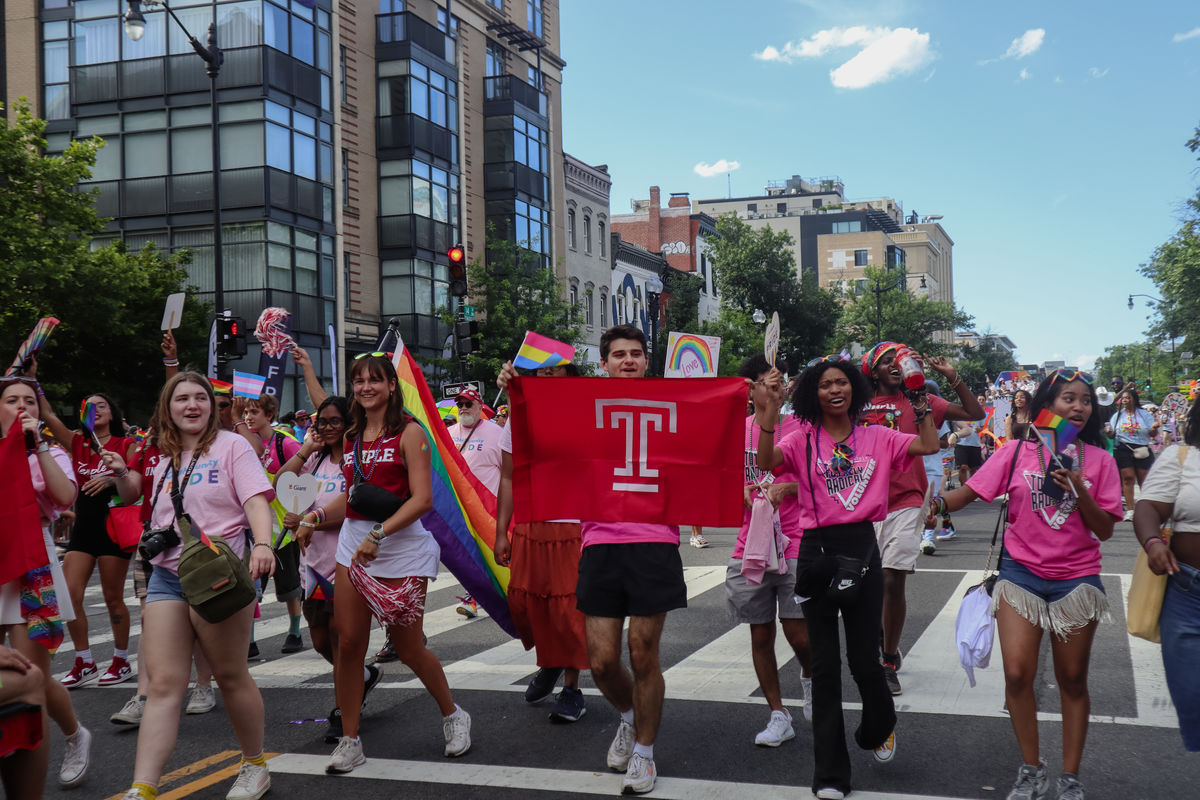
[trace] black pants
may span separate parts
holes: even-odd
[[[883,594],[881,563],[873,526],[867,522],[805,530],[798,558],[798,572],[821,555],[822,545],[827,555],[847,554],[862,558],[866,554],[869,567],[857,600],[851,605],[841,607],[822,596],[811,598],[803,606],[812,652],[814,770],[812,788],[814,792],[823,787],[833,787],[847,793],[851,790],[851,767],[846,742],[843,716],[840,645],[837,623],[840,610],[845,632],[847,661],[862,700],[862,718],[853,738],[861,749],[872,750],[884,743],[895,727],[896,717],[893,699],[884,678],[879,651]]]

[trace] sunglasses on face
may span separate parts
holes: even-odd
[[[1056,368],[1052,374],[1055,381],[1061,380],[1065,382],[1070,382],[1077,379],[1082,381],[1090,387],[1093,382],[1093,378],[1092,374],[1075,368]]]
[[[220,409],[226,409],[231,408],[232,404],[230,401],[223,400],[219,400],[217,404]]]

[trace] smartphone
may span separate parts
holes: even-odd
[[[1057,463],[1051,463],[1047,468],[1044,475],[1041,489],[1042,493],[1054,500],[1056,504],[1062,501],[1067,491],[1057,483],[1055,481],[1052,473],[1060,468]],[[1069,455],[1061,454],[1057,457],[1062,463],[1062,467],[1069,470],[1073,467],[1073,461]]]

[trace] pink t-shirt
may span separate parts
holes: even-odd
[[[836,441],[819,426],[798,430],[783,439],[779,445],[784,457],[784,468],[798,475],[799,525],[806,530],[818,527],[864,521],[882,521],[888,513],[888,487],[894,475],[910,469],[914,463],[921,467],[922,459],[908,457],[907,450],[915,436],[898,432],[882,425],[855,426],[845,444],[853,451],[848,469],[841,471],[830,465]]]
[[[266,439],[262,440],[264,451],[260,457],[260,461],[264,469],[271,475],[277,474],[282,465],[292,458],[300,449],[301,443],[295,439],[274,430],[271,436]],[[281,449],[283,456],[281,461],[279,455]]]
[[[48,491],[47,484],[36,453],[30,453],[28,457],[32,482],[43,524],[47,524],[54,521],[64,509],[70,508],[71,504],[59,505]],[[72,457],[61,447],[55,444],[49,444],[50,455],[72,484],[78,487],[78,481],[74,468]]]
[[[916,436],[918,432],[911,403],[903,394],[875,396],[860,414],[860,423],[870,426],[881,426]],[[928,482],[922,459],[915,459],[905,470],[893,476],[889,492],[888,511],[906,508],[917,508],[923,505]],[[935,429],[941,426],[950,403],[937,395],[929,394],[928,399]]]
[[[1100,573],[1101,559],[1099,542],[1085,525],[1080,514],[1075,512],[1077,500],[1069,491],[1058,504],[1041,491],[1044,470],[1038,456],[1039,447],[1032,443],[1010,442],[989,458],[966,484],[988,503],[1005,492],[1009,494],[1008,517],[1010,523],[1004,534],[1004,547],[1013,558],[1038,576],[1050,580],[1065,580]],[[1122,517],[1122,498],[1119,472],[1114,459],[1104,449],[1082,444],[1084,482],[1099,506],[1119,521]],[[1013,447],[1021,447],[1010,486],[1005,486],[1013,461]],[[1065,451],[1079,467],[1077,445],[1072,443]]]
[[[332,581],[336,567],[335,556],[338,542],[339,526],[328,529],[316,529],[301,559],[301,575],[306,597],[312,590],[312,578],[305,567],[311,567],[325,578]],[[335,461],[317,451],[311,454],[300,469],[300,474],[311,474],[318,480],[317,493],[313,508],[324,508],[347,489],[341,461]]]
[[[501,437],[505,429],[489,420],[482,420],[472,428],[456,423],[448,428],[448,432],[475,477],[495,495],[498,490],[501,474]]]
[[[198,528],[211,538],[218,536],[224,537],[236,555],[243,555],[246,548],[245,531],[249,524],[243,507],[245,502],[259,494],[271,496],[273,490],[260,462],[249,442],[240,435],[220,430],[210,449],[198,458],[183,492],[183,507]],[[151,528],[165,528],[174,525],[175,513],[170,494],[170,480],[158,494],[151,513]],[[152,559],[153,565],[176,573],[182,549],[181,545],[169,549]],[[163,457],[155,469],[154,484],[156,491],[171,467],[171,460]],[[180,454],[180,474],[186,473],[193,456],[191,450]]]
[[[797,481],[797,475],[782,465],[766,475],[757,467],[757,452],[760,430],[752,415],[746,418],[746,447],[744,453],[744,486],[760,483],[767,485],[776,482],[784,483]],[[803,532],[799,522],[800,511],[797,496],[790,496],[783,499],[778,508],[781,527],[788,541],[784,556],[789,559],[797,557]],[[790,434],[803,428],[808,428],[809,424],[793,416],[787,416],[776,426],[775,441],[777,445]],[[745,508],[732,558],[743,558],[751,516],[751,509]]]

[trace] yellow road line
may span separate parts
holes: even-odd
[[[157,800],[180,800],[214,784],[237,775],[241,765],[240,752],[238,763],[209,774],[166,792],[158,795]],[[265,758],[270,759],[278,755],[278,753],[264,753]]]
[[[160,787],[164,786],[234,757],[239,759],[239,767],[241,753],[237,750],[227,750],[212,755],[175,770],[162,776],[159,783]],[[121,800],[127,789],[106,799],[107,800]]]

